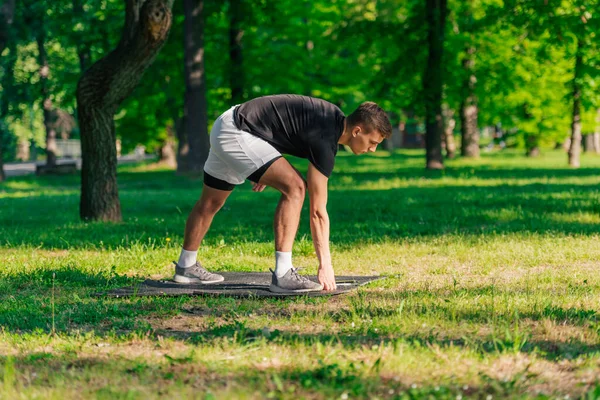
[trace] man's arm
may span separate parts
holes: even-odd
[[[311,163],[309,163],[307,178],[310,203],[310,224],[313,241],[315,249],[319,262],[318,278],[320,283],[323,284],[325,290],[336,290],[335,278],[331,258],[329,246],[329,237],[330,225],[326,207],[327,203],[327,188],[328,178],[324,175]]]

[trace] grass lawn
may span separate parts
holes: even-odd
[[[91,293],[149,278],[168,277],[179,254],[185,220],[200,193],[201,181],[148,165],[129,166],[118,169],[123,223],[85,223],[78,220],[79,177],[15,177],[0,185],[0,398],[104,398],[108,399],[197,398],[484,398],[600,398],[600,157],[584,154],[580,170],[568,169],[565,153],[548,151],[536,160],[511,152],[486,154],[479,160],[449,160],[445,172],[425,171],[422,152],[403,151],[358,157],[340,153],[330,184],[329,208],[334,269],[340,274],[387,274],[391,276],[346,296],[313,299],[151,298],[117,299],[92,297]],[[255,194],[248,183],[234,191],[222,212],[217,215],[198,257],[214,271],[264,271],[273,266],[272,217],[279,196],[272,188]],[[294,264],[316,273],[317,262],[313,249],[305,209],[294,250]],[[294,160],[303,172],[307,164]]]

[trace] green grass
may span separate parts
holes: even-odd
[[[12,178],[0,185],[0,398],[104,398],[108,399],[189,398],[491,398],[600,398],[600,157],[584,154],[580,170],[568,170],[563,152],[549,152],[534,160],[511,152],[487,154],[479,160],[451,160],[444,172],[425,171],[421,152],[404,151],[360,157],[340,153],[330,185],[329,207],[334,267],[339,274],[387,274],[391,276],[349,295],[327,299],[138,298],[119,299],[91,297],[91,293],[172,274],[170,262],[178,257],[186,217],[200,193],[201,181],[147,165],[120,167],[119,178],[123,223],[85,223],[78,220],[79,177]],[[198,256],[213,271],[265,271],[273,265],[272,218],[279,194],[272,190],[254,194],[248,184],[236,189],[215,221]],[[314,272],[317,266],[306,218],[306,206],[294,250],[295,264]],[[304,172],[306,163],[293,161]]]

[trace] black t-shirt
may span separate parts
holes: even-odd
[[[320,172],[329,177],[333,169],[338,146],[338,141],[343,132],[345,116],[337,106],[321,99],[304,96],[287,94],[267,96],[254,99],[240,105],[234,112],[234,120],[238,129],[248,132],[265,140],[282,153],[308,159]]]

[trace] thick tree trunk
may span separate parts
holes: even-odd
[[[426,121],[425,120],[426,130],[425,138],[426,150],[426,169],[443,169],[443,160],[441,144],[441,140],[443,133],[442,102],[443,78],[443,57],[444,35],[447,7],[447,0],[426,0],[426,15],[428,26],[428,41],[429,53],[423,81],[424,88]]]
[[[208,155],[210,145],[208,133],[207,110],[204,62],[204,17],[203,12],[204,0],[184,0],[184,11],[185,15],[184,30],[185,65],[185,78],[186,86],[184,110],[185,129],[189,151],[187,155],[187,162],[178,170],[181,172],[185,171],[195,174],[201,174]]]
[[[456,145],[454,139],[454,130],[456,125],[456,121],[454,118],[454,111],[449,109],[445,113],[446,126],[444,132],[442,144],[446,151],[446,157],[449,159],[453,159],[456,154]]]
[[[461,134],[461,155],[465,157],[479,157],[479,141],[478,118],[478,112],[477,99],[475,92],[476,77],[474,71],[474,59],[475,47],[469,46],[466,50],[466,55],[462,62],[463,69],[466,71],[467,77],[463,85],[463,99],[460,106]]]
[[[56,166],[57,153],[57,144],[56,139],[57,135],[56,130],[56,118],[57,120],[56,110],[54,110],[52,101],[50,97],[48,86],[48,81],[50,70],[48,63],[47,54],[45,48],[45,35],[43,31],[43,24],[40,31],[36,38],[39,54],[40,76],[42,95],[42,102],[44,121],[44,125],[46,132],[46,154],[47,158],[46,163],[47,168]]]
[[[2,53],[10,41],[11,33],[11,27],[14,20],[15,0],[6,0],[0,8],[0,55]],[[3,91],[0,95],[0,124],[1,126],[8,112],[8,101],[6,98],[6,91],[7,87],[6,82],[13,79],[13,71],[15,59],[13,46],[10,53],[10,58],[4,72],[2,85]],[[3,159],[2,148],[4,127],[0,126],[0,182],[4,181],[6,178],[3,168]]]
[[[165,41],[171,26],[172,17],[171,10],[173,0],[127,0],[125,22],[121,39],[116,49],[90,67],[80,79],[77,89],[78,112],[81,134],[82,156],[80,215],[82,219],[113,221],[121,221],[121,212],[118,194],[116,174],[117,159],[116,155],[114,115],[122,101],[128,96],[139,82],[145,69],[152,63]]]
[[[244,32],[241,28],[242,16],[242,0],[229,0],[228,19],[229,17],[229,43],[230,65],[230,75],[231,101],[233,105],[242,103],[244,100],[244,87],[245,83],[243,65],[242,40]]]
[[[568,162],[571,167],[578,168],[580,164],[581,141],[582,137],[581,130],[581,89],[580,82],[583,65],[583,53],[582,49],[583,45],[582,41],[578,39],[573,84],[573,105],[571,131],[571,141],[568,156]]]

